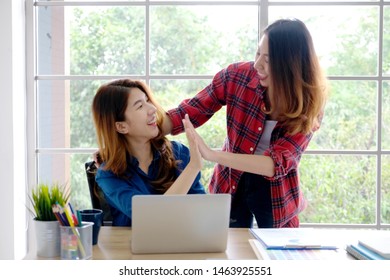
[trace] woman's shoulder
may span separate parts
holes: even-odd
[[[186,162],[188,161],[190,156],[190,152],[188,147],[182,143],[177,141],[170,141],[172,146],[172,150],[175,158],[177,160],[183,160]]]
[[[95,178],[98,179],[105,178],[116,177],[114,173],[111,171],[104,168],[105,167],[105,163],[102,163],[99,167],[96,172]]]
[[[250,71],[254,70],[254,62],[252,61],[242,61],[238,62],[235,62],[229,65],[228,65],[226,69],[231,71],[238,72],[246,71]]]
[[[170,140],[171,146],[172,144],[172,149],[175,154],[177,153],[178,154],[185,153],[189,153],[189,148],[187,146],[180,142],[172,140],[171,142]]]
[[[244,82],[244,81],[248,82],[252,80],[253,78],[257,76],[257,72],[254,67],[254,62],[252,61],[244,61],[242,62],[237,62],[233,63],[228,66],[223,70],[222,70],[223,75],[226,79],[234,82],[235,83],[240,84]],[[258,84],[257,80],[256,82],[255,80],[256,84]]]

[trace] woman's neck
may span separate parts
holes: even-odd
[[[137,142],[131,141],[130,143],[129,141],[129,146],[131,153],[131,155],[138,159],[140,169],[146,173],[147,174],[148,174],[148,170],[151,163],[153,159],[153,154],[151,144],[149,141],[145,142]]]
[[[264,97],[264,101],[265,107],[261,109],[267,114],[267,120],[277,120],[278,114],[276,111],[276,108],[273,106],[272,106],[270,97],[268,96],[271,94],[271,90],[268,88],[266,92]]]

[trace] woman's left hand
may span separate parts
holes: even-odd
[[[184,121],[183,122],[185,129],[186,133],[190,133],[191,137],[194,137],[199,151],[204,159],[209,160],[211,161],[212,157],[214,151],[208,147],[208,146],[201,137],[196,131],[189,118],[187,114],[186,113]]]
[[[203,166],[203,162],[201,154],[199,150],[197,135],[197,134],[191,122],[188,117],[188,115],[186,115],[184,120],[183,118],[183,123],[185,130],[186,136],[189,144],[190,154],[190,164],[191,164],[196,168],[200,170],[201,170]]]

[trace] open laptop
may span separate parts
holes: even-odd
[[[132,198],[132,232],[131,243],[132,253],[136,254],[159,253],[180,253],[213,252],[225,252],[227,245],[231,198],[230,194],[192,194],[188,195],[137,195]]]

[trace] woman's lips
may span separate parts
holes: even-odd
[[[259,79],[261,80],[265,80],[268,76],[265,74],[258,73]]]

